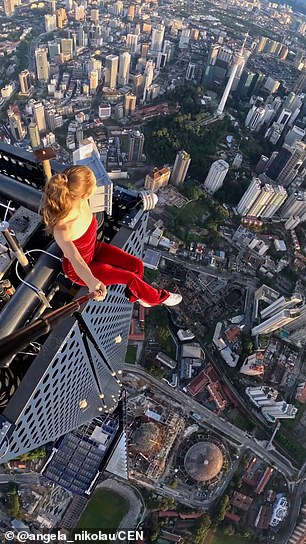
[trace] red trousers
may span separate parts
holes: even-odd
[[[107,286],[110,285],[122,284],[127,286],[126,294],[130,302],[134,302],[139,299],[153,306],[160,304],[169,297],[169,292],[163,289],[157,289],[149,285],[143,280],[144,268],[143,261],[112,245],[97,241],[95,248],[94,258],[88,265],[94,276]],[[68,267],[63,262],[63,268],[65,273],[68,277],[72,281],[80,285],[86,285],[81,278],[76,275],[70,262]]]

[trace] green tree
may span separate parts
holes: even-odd
[[[225,535],[231,536],[235,534],[235,528],[230,524],[228,525],[226,525],[223,531]]]

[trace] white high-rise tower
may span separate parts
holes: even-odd
[[[243,57],[244,48],[248,35],[247,33],[243,44],[241,50],[235,52],[233,56],[233,64],[231,73],[227,84],[217,109],[217,115],[222,115],[229,95],[233,85],[234,80],[236,76],[238,69],[244,61],[244,55]]]

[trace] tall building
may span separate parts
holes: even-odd
[[[94,94],[96,92],[98,85],[98,72],[95,70],[94,70],[90,72],[89,76],[89,80],[90,94]]]
[[[244,65],[245,61],[243,54],[244,47],[245,43],[244,43],[240,51],[237,51],[234,53],[232,65],[232,70],[228,81],[221,99],[217,109],[217,114],[219,115],[223,114],[224,109],[235,79],[238,71]]]
[[[229,164],[225,161],[221,159],[213,162],[208,173],[206,178],[204,182],[204,190],[208,192],[209,194],[213,194],[219,189],[223,186],[223,183],[229,169]]]
[[[8,116],[10,128],[10,130],[16,142],[24,139],[26,135],[26,131],[24,127],[18,107],[19,106],[11,106],[8,110]]]
[[[285,325],[284,330],[289,334],[289,338],[291,342],[295,343],[296,345],[301,346],[305,345],[306,341],[306,306],[304,305],[300,311],[300,316],[295,320]]]
[[[14,0],[4,0],[4,11],[6,16],[9,17],[13,15],[15,10],[15,4]]]
[[[47,56],[48,52],[47,48],[40,48],[35,50],[36,67],[37,75],[37,79],[42,82],[45,83],[48,81],[49,77],[49,65]]]
[[[93,58],[91,58],[88,62],[87,67],[88,71],[88,75],[90,78],[90,73],[93,71],[97,71],[98,73],[98,77],[99,81],[101,80],[102,72],[102,63],[100,60]]]
[[[143,102],[145,102],[146,101],[147,93],[149,89],[152,84],[154,73],[154,61],[152,60],[148,60],[146,64],[146,65],[144,73],[144,81],[143,98]]]
[[[33,105],[33,111],[35,123],[36,123],[40,134],[46,132],[47,127],[46,126],[45,113],[43,104],[40,102],[38,102]]]
[[[56,41],[50,41],[52,42],[48,42],[48,46],[49,56],[51,61],[60,54],[60,43],[59,43]]]
[[[172,171],[170,180],[173,185],[177,186],[181,185],[184,181],[186,177],[191,160],[189,153],[184,150],[182,150],[177,153],[176,157]]]
[[[297,141],[301,141],[304,139],[306,132],[305,130],[295,125],[289,130],[289,131],[286,136],[285,139],[284,143],[290,146],[291,148]]]
[[[253,217],[264,217],[265,212],[268,208],[268,205],[272,202],[275,197],[275,191],[273,186],[267,183],[262,187],[259,195],[252,206],[251,206],[246,215]]]
[[[120,54],[119,61],[118,83],[118,85],[123,86],[128,84],[129,78],[129,72],[131,59],[131,55],[127,52],[123,52],[125,53]]]
[[[283,109],[282,110],[276,122],[279,124],[282,124],[284,127],[288,122],[292,114],[293,113],[289,110]]]
[[[29,70],[26,69],[19,73],[19,78],[20,88],[21,94],[28,95],[30,91],[31,87],[30,77],[30,73]]]
[[[41,338],[39,353],[29,359],[20,352],[18,358],[21,365],[27,361],[27,371],[15,388],[10,386],[10,397],[6,399],[6,405],[1,415],[0,451],[2,464],[47,443],[54,441],[85,424],[89,427],[95,418],[103,416],[109,425],[113,425],[114,412],[122,391],[120,378],[125,358],[133,306],[127,299],[122,284],[108,287],[107,299],[103,302],[89,301],[77,315],[62,319],[54,329]],[[147,214],[141,205],[135,206],[139,199],[137,193],[119,189],[116,193],[113,215],[114,229],[111,221],[105,221],[111,243],[133,255],[141,256],[146,230]],[[34,292],[21,282],[18,291],[20,307],[16,308],[16,298],[12,297],[5,305],[6,315],[0,313],[0,334],[1,338],[23,326],[30,312],[34,313],[42,307]],[[48,296],[57,284],[61,269],[60,261],[43,253],[32,269],[37,280],[44,269],[43,288]],[[35,172],[35,180],[29,175],[32,203],[34,194],[38,209],[41,193],[34,186],[35,181],[43,188],[44,180],[38,168]],[[28,195],[28,185],[14,179],[12,191],[15,206],[22,197],[14,194],[16,184],[21,187],[21,193]],[[30,210],[32,232],[43,231],[39,215]],[[131,221],[126,212],[130,203],[133,208],[135,222]],[[54,255],[60,256],[54,244],[47,249]],[[12,146],[12,155],[16,157],[16,164],[21,157]],[[2,340],[0,360],[4,364],[3,344]],[[45,249],[50,242],[46,242],[40,249]],[[24,214],[25,201],[20,212]],[[28,166],[33,168],[34,163],[30,162]],[[81,289],[78,296],[86,292]],[[28,160],[22,155],[22,161]]]
[[[190,36],[190,29],[186,28],[185,27],[182,31],[179,42],[179,49],[187,49],[189,44]]]
[[[305,215],[306,211],[306,191],[295,191],[291,193],[283,205],[280,210],[280,216],[284,219],[288,219],[291,217],[301,217]]]
[[[34,150],[39,148],[41,143],[40,136],[37,124],[35,124],[37,123],[32,121],[28,126],[28,131],[31,144],[33,150]]]
[[[73,57],[73,42],[72,38],[62,38],[61,41],[61,52],[63,55],[65,60],[67,61],[72,59]]]
[[[251,130],[249,131],[258,131],[262,124],[263,124],[266,110],[265,107],[261,106],[257,107],[253,106],[249,112],[246,118],[245,122],[245,126]]]
[[[110,54],[106,56],[105,67],[105,86],[112,88],[116,88],[117,81],[118,63],[118,56]]]
[[[297,140],[292,147],[285,144],[284,145],[268,169],[267,174],[271,179],[280,183],[286,186],[290,184],[298,174],[300,176],[304,175],[305,170],[304,163],[306,156],[306,143]]]
[[[91,9],[90,12],[90,20],[94,23],[99,23],[99,10],[97,9]]]
[[[144,143],[144,134],[138,130],[137,130],[129,132],[129,137],[128,161],[134,162],[138,162],[142,160],[142,156]]]
[[[57,25],[59,29],[63,28],[66,26],[67,22],[68,21],[66,12],[64,8],[61,8],[56,11],[57,21]]]
[[[162,46],[164,37],[165,27],[162,25],[158,25],[157,27],[152,29],[152,34],[151,49],[152,53],[157,53],[162,51]]]
[[[295,308],[300,305],[303,301],[303,296],[299,293],[294,293],[292,297],[286,298],[282,296],[277,299],[270,304],[260,312],[261,318],[264,319],[268,318],[282,310]]]
[[[194,80],[195,78],[195,71],[196,65],[193,63],[189,63],[187,69],[185,79],[188,81]]]
[[[269,218],[273,217],[288,197],[286,189],[282,186],[278,185],[273,187],[274,191],[274,194],[271,199],[267,204],[264,211],[262,212],[261,217],[264,218]]]
[[[269,158],[262,154],[255,168],[255,172],[258,174],[260,174],[264,173],[267,169]]]
[[[171,169],[167,167],[165,167],[158,169],[159,168],[154,168],[153,172],[151,174],[147,174],[145,180],[145,188],[150,190],[154,192],[156,192],[163,187],[164,187],[169,184],[168,183],[170,178],[171,173]]]
[[[79,5],[75,4],[74,9],[74,16],[76,21],[83,21],[85,18],[85,6],[83,5]]]
[[[135,95],[131,93],[127,93],[124,98],[124,114],[126,117],[134,114],[134,113],[136,109],[136,99],[137,101],[136,95]]]
[[[56,15],[46,14],[45,15],[45,31],[47,32],[51,32],[57,29],[57,24]]]
[[[301,310],[297,309],[287,309],[277,312],[276,314],[264,321],[260,324],[252,328],[252,335],[255,336],[263,334],[269,334],[289,324],[297,319],[301,314]]]
[[[285,401],[279,401],[270,404],[270,405],[262,407],[262,413],[265,418],[270,422],[274,423],[276,421],[280,419],[295,419],[296,415],[298,409],[293,405],[289,404]]]
[[[263,415],[268,421],[273,423],[277,420],[282,419],[294,418],[297,412],[297,408],[293,405],[287,403],[281,400],[277,401],[279,395],[277,390],[273,390],[273,389],[266,386],[258,386],[254,387],[246,387],[246,393],[249,398],[257,407],[261,409]]]
[[[237,210],[239,214],[243,216],[247,215],[249,211],[261,192],[261,183],[258,178],[254,178],[246,191],[239,202],[237,206]]]
[[[137,52],[138,42],[138,35],[134,34],[127,34],[127,38],[126,43],[127,48],[129,49],[131,54],[135,54]]]
[[[87,38],[87,34],[85,33],[83,25],[80,24],[77,34],[77,42],[78,46],[83,47],[85,47],[86,46],[88,41]]]
[[[92,137],[91,137],[82,141],[79,148],[73,152],[73,164],[77,165],[88,166],[93,171],[97,181],[97,190],[91,199],[91,209],[94,211],[105,211],[110,217],[112,213],[113,184],[108,175],[101,160],[98,149]]]

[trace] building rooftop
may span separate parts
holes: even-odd
[[[223,466],[224,461],[222,451],[215,443],[204,441],[195,444],[188,450],[185,456],[184,463],[185,470],[192,479],[199,482],[206,482],[211,480],[218,476]]]

